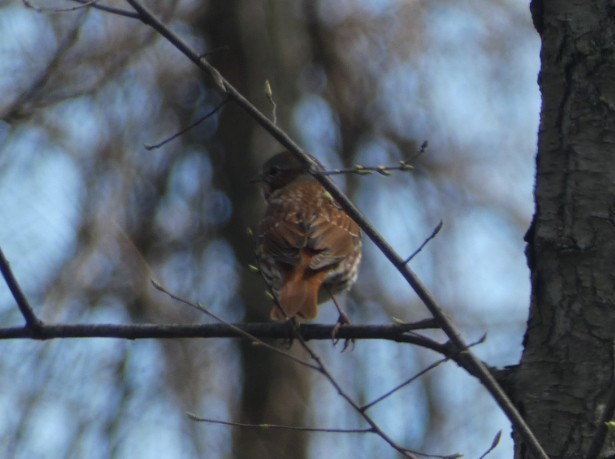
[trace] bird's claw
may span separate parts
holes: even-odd
[[[352,324],[348,316],[344,311],[340,310],[338,319],[332,331],[332,339],[334,346],[339,342],[339,338],[337,338],[337,335],[342,326]],[[355,343],[353,338],[346,338],[344,343],[342,350],[343,353],[349,346],[352,342],[353,348]]]

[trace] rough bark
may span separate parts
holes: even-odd
[[[615,132],[615,39],[614,4],[605,0],[550,1],[532,2],[533,21],[542,37],[540,84],[542,103],[537,162],[536,209],[532,226],[527,236],[527,258],[531,270],[532,292],[531,306],[522,359],[516,375],[516,395],[519,407],[550,457],[585,457],[600,424],[605,404],[614,385],[615,275],[613,264],[615,257],[615,157],[613,150]],[[607,436],[601,457],[613,454],[613,439]],[[531,457],[521,443],[517,441],[515,458]]]

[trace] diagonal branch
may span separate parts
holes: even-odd
[[[390,396],[413,382],[423,375],[451,359],[455,359],[460,352],[456,352],[454,356],[446,356],[436,361],[406,380],[372,401],[361,406],[361,411],[367,410],[384,400]],[[485,335],[470,346],[474,346],[483,343],[487,336]],[[463,368],[463,362],[457,361]]]
[[[144,146],[148,150],[153,150],[161,147],[184,134],[186,132],[192,129],[215,114],[229,101],[226,97],[210,111],[206,114],[195,121],[188,126],[182,129],[174,134],[159,142],[155,144],[150,144]]]
[[[139,19],[139,15],[133,12],[120,9],[101,4],[97,1],[93,3],[89,0],[72,0],[83,5],[86,5],[92,8],[107,12],[116,15],[123,16],[135,19]]]
[[[26,322],[26,332],[31,333],[35,333],[42,329],[44,326],[43,322],[37,317],[24,294],[11,269],[9,263],[5,257],[3,252],[0,247],[0,271],[16,302]]]
[[[437,236],[441,230],[443,226],[443,221],[440,221],[433,231],[430,236],[428,236],[416,250],[404,260],[404,264],[408,264],[411,260],[423,250],[427,244]]]
[[[329,371],[320,358],[312,349],[302,337],[299,328],[294,321],[289,321],[295,336],[298,340],[301,346],[315,363],[318,372],[326,378],[329,383],[333,386],[341,398],[342,398],[370,425],[372,432],[379,436],[394,449],[409,459],[417,459],[417,457],[409,450],[402,447],[396,442],[376,423],[372,417],[363,410],[341,386]]]

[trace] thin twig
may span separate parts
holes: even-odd
[[[225,425],[234,427],[249,428],[253,428],[267,430],[271,429],[284,430],[288,430],[308,432],[333,433],[373,433],[373,428],[355,429],[321,428],[316,428],[293,426],[274,424],[254,424],[233,422],[199,417],[200,416],[187,412],[187,416],[194,421]]]
[[[105,5],[100,4],[98,1],[92,4],[90,0],[72,0],[72,1],[86,5],[87,5],[91,8],[97,9],[108,13],[120,16],[128,17],[134,19],[139,19],[139,14],[129,11]]]
[[[24,105],[24,103],[30,100],[45,86],[52,74],[54,69],[58,67],[62,59],[78,39],[79,31],[87,16],[87,10],[81,10],[71,27],[58,45],[53,55],[44,68],[38,73],[25,91],[18,95],[0,115],[0,118],[11,118],[15,116],[19,117],[18,109]],[[25,5],[31,7],[26,0],[23,0]]]
[[[63,8],[41,7],[35,6],[28,0],[22,0],[22,1],[26,7],[38,12],[43,13],[62,13],[74,11],[92,6],[99,1],[97,0],[77,0],[81,5],[79,6]]]
[[[417,459],[417,457],[406,448],[401,447],[383,430],[380,427],[344,390],[322,362],[319,356],[310,348],[300,332],[297,324],[293,319],[285,322],[291,327],[294,337],[315,363],[316,364],[312,364],[276,347],[270,345],[250,334],[245,332],[239,328],[235,327],[214,314],[202,306],[192,303],[181,298],[164,289],[159,283],[153,282],[154,286],[161,291],[165,293],[175,300],[194,308],[204,313],[225,325],[233,327],[234,330],[239,332],[246,337],[255,341],[273,351],[286,357],[299,364],[317,371],[325,377],[338,393],[356,412],[360,414],[363,418],[371,427],[367,432],[376,434],[386,442],[393,448],[409,459]],[[232,423],[228,421],[221,421],[227,424],[236,425],[242,425],[238,423]],[[293,429],[301,430],[300,426]]]
[[[443,227],[443,223],[441,220],[439,223],[434,229],[431,235],[427,237],[419,247],[409,256],[404,260],[403,264],[408,264],[414,257],[420,253],[423,249],[431,240],[435,238],[442,228]]]
[[[455,453],[446,455],[442,455],[428,454],[413,450],[409,449],[405,450],[413,454],[422,456],[423,457],[437,459],[459,459],[463,457],[463,455],[459,453]]]
[[[266,80],[265,83],[265,94],[268,100],[272,106],[272,121],[274,125],[277,125],[277,105],[273,97],[273,94],[271,86],[268,80]]]
[[[374,400],[362,406],[361,410],[365,411],[393,394],[404,387],[410,384],[426,373],[434,369],[440,365],[455,357],[456,356],[445,356],[445,357],[436,361],[408,379]],[[486,339],[486,335],[483,335],[480,339],[469,345],[472,347],[484,343]]]
[[[429,145],[428,141],[426,140],[424,140],[421,145],[418,151],[412,156],[411,161],[413,161],[415,160],[422,155],[427,152]]]
[[[166,294],[173,299],[204,313],[218,322],[228,327],[242,336],[249,339],[253,342],[258,344],[274,352],[282,355],[303,366],[314,369],[318,369],[314,365],[309,362],[295,356],[281,349],[264,342],[263,340],[235,325],[226,321],[209,310],[200,304],[190,302],[170,292],[157,282],[152,280],[152,284],[160,291]]]
[[[312,369],[323,375],[336,390],[339,395],[359,414],[360,414],[371,427],[368,432],[373,433],[379,436],[393,448],[410,459],[418,459],[409,450],[400,446],[382,430],[374,420],[364,411],[359,406],[343,389],[324,365],[318,355],[310,348],[302,335],[297,321],[292,318],[282,323],[289,326],[292,331],[292,338],[297,340],[302,348],[316,364],[312,364],[296,357],[289,353],[281,350],[265,343],[252,335],[242,332],[245,335],[272,350],[302,365]],[[153,282],[154,286],[174,299],[192,307],[227,325],[233,325],[227,323],[200,305],[196,305],[177,296],[162,288],[157,282]],[[270,294],[277,307],[278,306],[286,317],[286,312],[281,306],[277,297],[273,294],[272,286],[268,284],[263,272],[259,268],[259,273],[267,284]],[[260,257],[257,256],[257,261],[260,265]],[[231,423],[234,425],[243,425],[239,423]],[[339,330],[335,326],[332,330]],[[227,420],[223,422],[230,424]],[[251,230],[248,235],[252,235]],[[296,429],[301,430],[298,426]]]
[[[302,347],[309,355],[311,359],[315,362],[319,372],[324,376],[335,389],[340,396],[358,413],[362,416],[365,421],[370,425],[374,433],[379,436],[394,449],[409,459],[416,459],[415,455],[399,445],[384,431],[377,424],[366,412],[361,410],[361,408],[340,385],[324,365],[320,358],[307,344],[298,331],[294,323],[291,323],[295,331],[296,337]]]
[[[498,445],[500,441],[502,430],[498,431],[494,437],[490,446],[480,457],[479,459],[483,459],[491,453]]]
[[[369,403],[365,404],[360,407],[362,411],[366,411],[373,406],[387,398],[402,388],[410,384],[417,379],[438,366],[448,361],[450,357],[445,357],[438,360],[422,370],[410,378],[388,391],[384,394],[378,397]]]
[[[358,164],[351,168],[327,170],[328,171],[313,171],[313,175],[322,175],[327,176],[345,174],[365,175],[369,175],[373,173],[377,173],[385,176],[389,176],[391,171],[399,171],[406,172],[413,171],[414,167],[406,161],[401,160],[399,165],[395,166],[377,165],[379,166],[365,166]]]
[[[225,98],[209,112],[185,128],[156,144],[147,144],[143,146],[149,151],[159,148],[187,132],[215,114],[217,112],[228,102],[229,98]]]
[[[5,281],[11,292],[25,320],[27,327],[31,333],[35,333],[41,330],[44,325],[42,321],[37,317],[33,309],[30,305],[15,277],[6,258],[1,248],[0,249],[0,271],[4,277]]]

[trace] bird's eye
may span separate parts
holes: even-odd
[[[269,169],[268,173],[270,176],[274,176],[278,175],[281,171],[281,169],[280,167],[276,165],[272,165]]]

